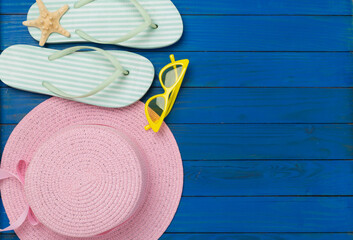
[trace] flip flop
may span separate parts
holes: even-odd
[[[170,0],[61,0],[45,0],[45,6],[41,0],[35,0],[38,2],[32,5],[28,12],[27,19],[23,24],[27,26],[29,31],[33,38],[40,42],[41,47],[46,43],[83,42],[92,42],[104,44],[114,44],[129,47],[145,49],[151,49],[165,47],[171,45],[179,40],[183,31],[183,25],[181,17],[177,9]]]
[[[154,68],[151,62],[142,56],[130,52],[113,50],[111,51],[105,51],[99,48],[78,46],[69,48],[61,51],[45,48],[36,47],[28,45],[14,45],[4,50],[0,56],[0,79],[9,86],[22,90],[49,95],[56,96],[80,102],[98,106],[116,108],[127,106],[139,100],[147,91],[150,87],[154,77]],[[85,48],[96,51],[74,52]]]

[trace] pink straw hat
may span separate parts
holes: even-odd
[[[169,128],[164,124],[158,133],[143,130],[146,123],[144,112],[144,105],[141,101],[122,109],[101,108],[58,98],[52,98],[37,106],[18,124],[9,138],[4,150],[1,165],[2,178],[7,178],[1,182],[1,195],[7,215],[19,238],[23,240],[43,239],[52,240],[88,239],[93,240],[125,240],[132,239],[141,240],[158,239],[168,227],[177,209],[181,197],[183,182],[183,171],[181,158],[177,144]]]

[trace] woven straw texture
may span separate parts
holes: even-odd
[[[25,207],[25,202],[28,201],[34,213],[41,223],[36,227],[27,222],[15,231],[21,240],[46,239],[57,240],[83,239],[116,240],[139,239],[143,240],[158,239],[168,227],[177,209],[181,195],[183,183],[183,175],[182,162],[177,144],[169,128],[164,124],[158,134],[151,131],[146,132],[143,128],[147,123],[144,114],[144,104],[140,102],[122,109],[109,109],[92,106],[57,98],[51,98],[35,108],[20,122],[11,135],[4,150],[2,161],[2,168],[15,172],[17,162],[22,159],[29,163],[24,188],[15,180],[7,180],[2,183],[1,190],[4,206],[10,220],[13,221],[19,217]]]

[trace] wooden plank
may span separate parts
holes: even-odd
[[[353,204],[353,197],[245,197],[236,198],[232,197],[184,197],[181,202],[177,213],[173,221],[168,229],[168,232],[349,232],[353,230],[353,216],[350,211]]]
[[[349,52],[175,52],[176,59],[189,58],[190,64],[186,76],[183,82],[183,87],[353,87],[353,55]],[[161,86],[158,77],[158,73],[169,61],[169,52],[138,52],[147,58],[154,64],[156,75],[153,86]],[[0,86],[5,86],[1,81]]]
[[[284,160],[278,161],[183,161],[185,177],[183,195],[186,196],[265,196],[274,195],[278,196],[289,195],[353,195],[353,161],[288,161]]]
[[[189,15],[183,17],[185,27],[182,39],[174,45],[158,51],[266,51],[349,51],[353,50],[353,45],[351,40],[353,36],[352,21],[352,16],[204,16]],[[26,15],[0,15],[0,30],[1,50],[13,44],[25,43],[38,46],[38,42],[33,39],[28,32],[27,28],[20,24],[26,19]],[[60,47],[65,47],[72,46],[72,44],[65,44]],[[99,46],[107,49],[113,46]]]
[[[183,161],[185,177],[183,195],[186,196],[274,196],[303,195],[316,195],[320,196],[337,195],[353,195],[353,181],[352,177],[353,161],[341,161],[337,160],[333,163],[329,161],[273,161],[269,160],[267,161]]]
[[[353,116],[353,110],[351,102],[353,95],[352,90],[347,88],[234,88],[183,88],[180,92],[173,110],[166,120],[167,123],[348,123],[352,122]],[[48,98],[48,96],[31,93],[10,88],[0,88],[1,113],[0,123],[11,124],[19,122],[27,113],[41,102]],[[150,97],[162,92],[162,88],[153,88],[142,99],[143,103]]]
[[[353,179],[352,177],[353,161],[341,161],[337,160],[333,163],[329,161],[288,161],[284,160],[280,161],[219,161],[184,161],[184,168],[185,178],[183,196],[271,196],[276,195],[280,196],[287,195],[353,195]]]
[[[187,233],[183,233],[179,234],[175,233],[165,233],[159,240],[306,240],[310,239],[311,240],[352,240],[352,233],[217,233],[193,233],[195,234]],[[10,240],[17,240],[15,237]]]
[[[176,6],[181,14],[257,14],[261,15],[276,14],[296,14],[303,15],[301,14],[316,15],[351,15],[352,11],[352,2],[349,0],[313,0],[309,1],[303,0],[299,0],[295,1],[287,0],[265,1],[261,0],[249,0],[245,1],[239,0],[225,0],[221,1],[203,0],[201,5],[199,1],[177,0],[173,0],[173,2]],[[11,0],[2,0],[0,12],[2,14],[26,14],[29,8],[33,4],[34,0],[19,0],[15,1]]]
[[[273,159],[327,160],[352,159],[353,145],[352,135],[353,133],[353,125],[343,124],[169,124],[169,125],[178,143],[183,160],[218,160]],[[1,147],[5,145],[9,135],[14,127],[14,125],[1,125]]]
[[[165,233],[159,240],[200,240],[198,239],[207,240],[277,240],[281,239],[290,240],[334,240],[352,240],[352,233]],[[15,234],[11,234],[0,233],[0,240],[20,240]]]
[[[0,240],[21,240],[13,233],[0,233]]]
[[[351,210],[353,203],[353,197],[182,197],[176,216],[167,230],[167,232],[223,232],[245,232],[249,233],[254,232],[327,232],[351,232],[353,229],[353,217]],[[4,227],[8,224],[7,217],[1,213],[1,219],[0,226]]]
[[[207,234],[189,234],[191,233],[186,234],[166,233],[159,239],[162,240],[222,240],[309,240],[307,239],[314,240],[352,240],[352,233],[224,233],[220,234],[215,233]]]
[[[182,155],[184,159],[199,160],[216,160],[239,159],[352,159],[353,144],[352,140],[353,126],[349,125],[323,124],[291,124],[287,125],[279,124],[264,124],[248,125],[240,124],[224,125],[205,124],[201,125],[170,125],[173,132],[178,142]]]

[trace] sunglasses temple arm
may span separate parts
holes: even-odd
[[[175,62],[175,58],[173,54],[171,54],[170,57],[171,62],[174,63]]]

